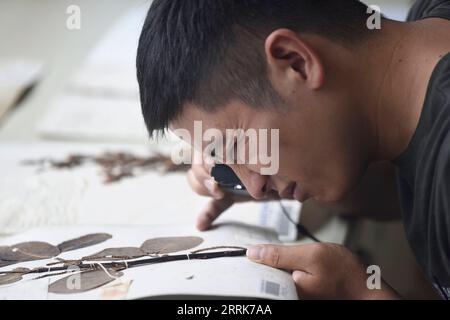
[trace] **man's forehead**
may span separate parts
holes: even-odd
[[[191,104],[184,106],[182,113],[175,120],[170,123],[169,128],[172,129],[186,129],[190,131],[194,130],[196,122],[201,122],[203,129],[216,129],[223,130],[237,127],[239,120],[243,116],[242,111],[239,117],[239,110],[230,106],[222,107],[212,111],[202,109]]]

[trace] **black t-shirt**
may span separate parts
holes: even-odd
[[[426,98],[417,129],[406,151],[393,162],[397,167],[397,171],[406,233],[408,240],[417,260],[426,275],[443,298],[450,299],[450,52],[443,57],[435,68],[429,83]],[[425,0],[416,2],[410,12],[408,20],[413,21],[432,17],[450,19],[450,0]]]

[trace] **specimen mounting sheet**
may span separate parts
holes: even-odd
[[[176,296],[243,297],[278,299],[298,299],[295,286],[289,273],[251,262],[245,257],[228,257],[206,260],[190,260],[159,263],[123,270],[123,276],[104,286],[85,292],[73,294],[56,294],[48,292],[48,285],[68,275],[61,275],[32,281],[37,275],[27,275],[19,282],[0,287],[0,298],[8,299],[20,296],[25,299],[133,299]],[[234,246],[247,247],[253,244],[268,243],[278,243],[276,234],[268,229],[244,224],[230,222],[221,224],[211,231],[199,232],[192,227],[178,226],[168,226],[137,228],[103,227],[83,227],[45,228],[36,229],[3,240],[0,245],[9,245],[30,241],[43,241],[54,245],[70,239],[93,233],[109,233],[113,238],[96,245],[60,254],[58,258],[69,260],[76,259],[94,254],[106,248],[127,247],[139,246],[148,239],[162,237],[201,237],[204,241],[194,249],[177,252],[177,254],[188,253],[195,250],[220,246]],[[18,267],[32,268],[45,266],[56,259],[48,259],[30,262],[23,262],[16,265],[0,268],[0,272]]]

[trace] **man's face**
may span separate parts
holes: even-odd
[[[264,166],[261,162],[230,165],[254,198],[263,199],[269,191],[274,190],[283,198],[292,198],[302,202],[314,197],[318,201],[330,202],[340,200],[355,186],[365,170],[367,161],[361,156],[364,145],[357,125],[358,121],[338,97],[331,99],[321,98],[316,100],[304,98],[301,104],[297,103],[298,99],[294,96],[282,106],[274,109],[262,109],[252,108],[239,102],[232,102],[214,112],[202,110],[193,105],[186,105],[179,119],[171,123],[171,129],[186,129],[194,137],[194,121],[201,121],[203,132],[209,129],[219,129],[224,135],[227,129],[257,130],[268,129],[268,150],[271,145],[270,130],[279,129],[279,170],[273,175],[262,175],[261,170]],[[249,146],[247,142],[244,147],[249,155]]]

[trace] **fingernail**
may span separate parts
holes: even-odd
[[[204,184],[207,189],[212,193],[214,191],[214,187],[215,181],[212,179],[208,179],[210,180],[204,180]]]
[[[211,223],[211,219],[207,218],[209,217],[201,216],[203,217],[199,217],[197,221],[198,221],[198,223],[203,225],[207,225]]]
[[[214,159],[208,156],[203,160],[205,160],[205,164],[212,166],[216,165],[215,164],[215,163]]]
[[[199,231],[205,231],[207,228],[207,222],[202,220],[198,220],[200,221],[197,221],[197,225],[196,226]]]
[[[259,246],[252,246],[254,247],[250,247],[247,251],[247,257],[252,260],[257,261],[261,261],[262,259],[263,247]]]
[[[216,187],[216,183],[214,179],[208,179],[210,180],[205,180],[204,183],[205,186],[212,195],[216,198],[220,197],[220,195],[215,188]]]

